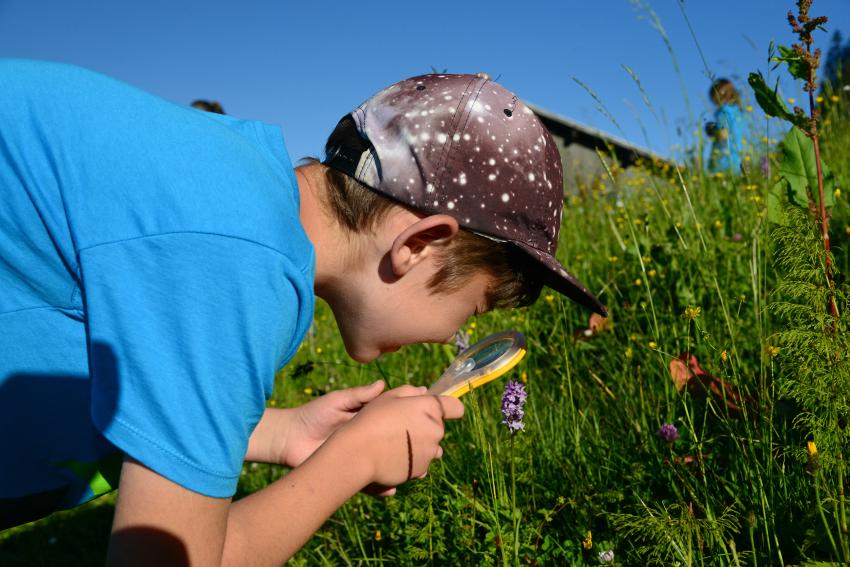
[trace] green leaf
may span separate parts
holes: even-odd
[[[754,92],[757,102],[766,115],[781,118],[793,123],[795,121],[795,117],[788,109],[778,92],[778,79],[774,89],[771,89],[767,84],[761,72],[749,74],[748,81]]]
[[[785,226],[788,226],[789,222],[785,210],[788,200],[789,184],[785,179],[781,179],[768,189],[767,198],[767,219],[771,222]]]
[[[781,143],[781,157],[779,163],[779,174],[789,183],[789,196],[792,203],[804,208],[808,208],[810,190],[815,203],[819,205],[815,155],[813,142],[803,131],[796,127],[792,127]],[[834,177],[826,164],[822,163],[822,170],[824,185],[824,203],[827,208],[834,205]]]
[[[808,75],[809,67],[805,60],[800,56],[791,48],[779,45],[778,48],[780,55],[769,60],[780,63],[786,63],[792,76],[798,79],[808,81]]]

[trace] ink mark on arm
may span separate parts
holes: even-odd
[[[407,481],[411,480],[413,471],[413,456],[412,443],[410,434],[408,430],[406,430],[406,435],[408,455],[408,468]]]

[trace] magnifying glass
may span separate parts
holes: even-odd
[[[470,347],[457,356],[442,375],[428,390],[429,394],[450,396],[459,398],[473,389],[492,381],[509,371],[523,358],[526,352],[526,343],[524,335],[517,331],[507,331],[488,336]]]

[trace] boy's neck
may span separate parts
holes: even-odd
[[[295,168],[296,177],[300,196],[300,219],[303,227],[315,250],[316,264],[314,288],[317,294],[321,297],[326,289],[333,285],[337,278],[338,268],[350,262],[352,257],[353,239],[342,231],[335,219],[331,217],[323,201],[327,182],[321,165],[308,164]]]

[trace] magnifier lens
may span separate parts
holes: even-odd
[[[525,354],[525,337],[517,331],[507,331],[486,337],[462,353],[446,371],[429,389],[429,393],[437,395],[448,395],[459,397],[474,388],[490,382],[514,367]]]
[[[510,340],[503,340],[494,343],[482,349],[473,355],[474,356],[470,359],[475,361],[475,367],[480,368],[497,360],[509,350],[514,343]]]

